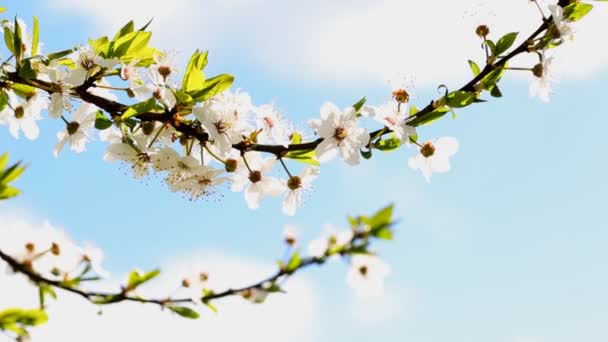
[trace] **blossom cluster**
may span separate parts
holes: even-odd
[[[410,125],[409,92],[404,89],[394,89],[392,100],[381,106],[356,105],[342,109],[327,101],[321,108],[319,119],[310,120],[309,124],[320,142],[314,148],[314,152],[305,154],[308,165],[298,175],[292,175],[284,160],[293,157],[287,152],[264,157],[261,152],[235,147],[259,144],[274,144],[288,149],[290,145],[301,143],[303,132],[298,132],[273,104],[254,105],[247,92],[225,90],[189,107],[185,113],[179,112],[184,106],[179,89],[185,89],[185,78],[180,86],[174,53],[154,50],[147,66],[138,59],[125,61],[115,57],[105,58],[92,43],[72,49],[65,57],[44,62],[35,59],[29,60],[36,77],[22,80],[24,84],[6,82],[2,93],[6,98],[6,104],[0,113],[0,124],[7,125],[13,138],[19,138],[22,132],[27,139],[36,139],[39,134],[38,121],[42,120],[44,111],[48,111],[48,117],[63,122],[53,152],[57,158],[65,147],[77,153],[86,151],[87,144],[96,139],[107,144],[104,160],[123,163],[137,180],[146,177],[153,171],[164,174],[164,180],[171,191],[181,193],[189,199],[197,199],[211,195],[223,184],[228,184],[233,192],[243,192],[248,207],[255,210],[265,197],[283,196],[282,209],[285,214],[294,215],[319,173],[319,164],[338,156],[349,165],[359,164],[364,149],[369,149],[377,138],[361,126],[361,117],[368,117],[381,124],[399,145],[414,143],[420,147],[420,154],[410,159],[409,166],[421,170],[428,181],[433,172],[445,172],[449,170],[448,158],[458,149],[455,139],[439,140],[445,144],[436,144],[431,141],[419,145],[415,127]],[[119,98],[116,92],[121,92],[141,102],[131,107],[127,111],[143,104],[149,105],[151,113],[178,113],[175,120],[159,121],[134,117],[121,119],[110,113],[112,120],[105,116],[100,100],[116,104]],[[178,125],[197,127],[207,136],[204,141],[180,131]],[[15,67],[5,64],[2,72],[7,75],[20,75]],[[285,169],[287,177],[280,178],[272,169],[279,164]],[[31,36],[22,20],[17,20],[23,38]],[[22,50],[31,52],[33,40],[24,38]],[[82,90],[95,98],[83,100]],[[121,86],[109,84],[113,76]]]

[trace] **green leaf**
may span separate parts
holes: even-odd
[[[576,22],[584,17],[593,9],[593,5],[580,2],[578,3],[574,3],[569,5],[564,8],[563,17],[567,20],[572,22]]]
[[[203,84],[201,89],[194,91],[190,94],[196,102],[202,102],[211,98],[216,95],[221,93],[231,87],[234,81],[234,77],[230,75],[226,74],[222,74],[206,80]]]
[[[385,239],[390,240],[393,236],[392,232],[390,229],[393,223],[392,221],[393,211],[393,205],[390,205],[384,208],[383,208],[370,217],[362,217],[362,222],[369,226],[369,230],[371,235],[381,239]]]
[[[137,271],[133,270],[129,275],[127,286],[127,290],[132,290],[138,287],[148,281],[156,277],[160,274],[160,270],[155,270],[141,274]]]
[[[20,190],[17,189],[13,187],[4,185],[0,185],[0,200],[3,200],[17,196],[21,193]]]
[[[144,113],[156,110],[163,110],[156,102],[155,98],[150,98],[150,99],[133,105],[128,108],[121,116],[121,120],[123,121],[129,118],[138,116]]]
[[[499,88],[498,85],[495,84],[492,88],[491,86],[490,92],[491,96],[498,98],[502,97],[503,96],[502,93]]]
[[[37,73],[32,66],[31,61],[31,59],[24,59],[21,64],[18,70],[18,75],[22,78],[26,80],[29,80],[34,79],[37,77]]]
[[[0,184],[6,185],[14,181],[25,171],[25,167],[20,166],[20,162],[17,162],[17,163],[6,169],[1,172],[0,173]]]
[[[19,96],[23,98],[27,98],[35,95],[37,90],[33,87],[25,84],[18,83],[14,83],[11,85],[11,89]]]
[[[14,35],[12,31],[6,26],[4,26],[4,37],[5,43],[8,49],[11,53],[15,54],[14,43]]]
[[[190,59],[185,71],[184,76],[182,82],[182,87],[185,92],[190,94],[200,90],[205,87],[205,76],[203,71],[206,66],[208,62],[208,51],[200,52],[197,49]]]
[[[364,149],[360,150],[360,153],[363,158],[367,160],[371,159],[373,153],[371,149],[367,150],[362,150]]]
[[[402,141],[399,139],[395,137],[391,137],[391,138],[378,141],[373,146],[377,149],[383,151],[392,151],[397,149],[402,145]]]
[[[104,36],[99,38],[95,40],[91,39],[89,39],[89,44],[96,54],[101,55],[104,57],[109,58],[108,54],[110,45],[110,42],[108,38]],[[51,59],[50,55],[48,59]]]
[[[451,93],[446,97],[447,105],[454,108],[460,108],[465,107],[473,103],[477,96],[477,94],[473,92],[461,91],[456,91]]]
[[[13,47],[14,45],[13,52],[18,65],[20,63],[23,57],[23,53],[24,53],[23,49],[22,30],[20,25],[17,19],[17,17],[15,17],[14,22],[14,26]]]
[[[363,107],[367,100],[366,97],[361,98],[358,102],[353,105],[353,108],[357,111],[355,112],[359,113],[362,107]]]
[[[516,39],[518,35],[518,32],[512,32],[505,35],[501,38],[498,41],[496,45],[495,54],[497,56],[501,55],[502,53],[506,51],[512,46]]]
[[[18,332],[13,327],[35,326],[42,325],[48,321],[48,317],[46,313],[39,309],[27,309],[12,308],[0,311],[0,330],[8,329],[14,332]],[[22,333],[25,329],[21,328],[18,333]]]
[[[63,50],[58,52],[52,53],[47,55],[47,59],[50,61],[63,58],[73,53],[73,50],[71,49],[66,49],[68,50]]]
[[[285,268],[285,271],[290,273],[294,271],[299,267],[300,267],[302,261],[300,256],[299,251],[295,251],[288,262]]]
[[[302,135],[299,133],[295,131],[291,134],[290,139],[290,144],[301,144],[302,142]]]
[[[114,58],[112,57],[121,58],[127,55],[134,55],[136,56],[138,52],[146,48],[148,44],[151,37],[152,32],[139,31],[135,31],[127,34],[117,39],[113,43],[114,48],[110,50],[109,58]]]
[[[39,23],[38,19],[35,15],[33,18],[33,36],[32,34],[31,56],[34,56],[38,54],[39,42]]]
[[[94,304],[103,305],[111,304],[119,302],[123,300],[124,296],[117,294],[117,295],[97,296],[91,298],[91,300]]]
[[[319,166],[320,164],[316,159],[316,154],[314,149],[310,150],[296,151],[293,151],[288,153],[283,157],[295,160],[303,163],[315,166]]]
[[[96,114],[95,124],[95,128],[99,130],[104,130],[112,126],[113,122],[110,119],[105,116],[101,110],[98,110]]]
[[[181,316],[185,318],[192,319],[198,319],[200,316],[200,314],[192,309],[188,307],[180,306],[169,306],[169,309]]]
[[[448,112],[449,112],[449,109],[445,107],[439,107],[433,111],[423,116],[417,118],[413,120],[408,123],[409,126],[415,127],[423,125],[427,125],[437,120],[442,117]]]
[[[473,61],[472,60],[468,60],[468,62],[472,71],[474,75],[475,76],[479,75],[481,71],[479,66]]]
[[[6,11],[7,9],[8,8],[0,7],[0,13],[2,13]]]
[[[115,41],[120,38],[124,36],[129,33],[133,32],[134,30],[134,22],[132,21],[130,21],[122,27],[116,34],[113,39],[113,41]]]
[[[0,111],[4,110],[8,104],[9,100],[8,95],[4,89],[0,89]]]
[[[412,116],[418,113],[419,112],[418,108],[414,105],[412,105],[414,104],[410,105],[409,114],[409,116]]]
[[[52,287],[46,284],[41,283],[38,285],[39,293],[39,303],[42,310],[45,306],[46,298],[47,296],[52,298],[54,299],[58,298],[56,293]]]

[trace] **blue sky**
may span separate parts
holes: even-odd
[[[325,222],[345,227],[345,214],[369,213],[392,201],[400,218],[395,241],[375,246],[393,270],[387,281],[387,297],[377,303],[359,302],[344,283],[345,265],[337,264],[307,272],[303,276],[316,307],[306,314],[315,341],[349,340],[354,341],[492,341],[517,342],[604,341],[608,338],[607,251],[604,247],[608,240],[606,203],[608,162],[605,135],[608,118],[601,102],[608,76],[605,57],[584,35],[598,37],[596,26],[580,27],[578,51],[566,50],[563,64],[557,64],[563,74],[549,105],[528,97],[528,77],[507,77],[502,87],[506,97],[460,111],[457,120],[446,119],[420,130],[422,137],[457,136],[461,147],[448,174],[434,176],[430,184],[406,166],[414,148],[380,155],[353,168],[337,161],[323,166],[313,193],[294,219],[282,215],[279,200],[267,200],[257,212],[248,210],[241,195],[226,190],[218,197],[193,203],[169,192],[158,180],[135,181],[118,167],[102,162],[103,144],[90,144],[87,153],[77,155],[67,151],[57,160],[52,154],[58,122],[42,120],[42,135],[37,141],[13,140],[5,129],[0,130],[0,145],[14,157],[29,162],[28,171],[18,184],[25,194],[7,206],[35,222],[47,219],[64,228],[78,241],[93,241],[107,252],[106,267],[118,276],[133,267],[151,268],[192,254],[214,252],[271,265],[282,252],[280,235],[285,224],[296,224],[305,242],[319,235]],[[355,61],[367,69],[386,68],[372,58],[378,54],[362,51],[368,59],[344,62],[342,70],[333,60],[347,49],[330,41],[362,13],[382,13],[383,4],[355,0],[351,20],[337,1],[321,12],[318,1],[283,30],[274,28],[279,38],[267,38],[273,19],[284,24],[286,7],[277,4],[277,14],[262,11],[274,2],[261,0],[209,2],[209,8],[219,12],[217,22],[238,22],[233,26],[208,25],[220,32],[171,36],[171,28],[184,33],[203,24],[189,20],[193,14],[182,11],[193,3],[185,0],[174,5],[151,2],[148,9],[132,11],[137,1],[118,7],[115,17],[148,16],[158,10],[153,28],[159,46],[181,50],[185,60],[193,47],[211,48],[209,73],[227,72],[237,76],[236,86],[249,92],[257,104],[273,100],[300,127],[317,114],[321,104],[329,99],[344,107],[364,96],[377,105],[387,99],[388,89],[380,73],[366,71],[354,76]],[[56,0],[8,2],[9,15],[39,16],[46,51],[60,50],[98,34],[112,34],[118,27],[101,4],[87,1]],[[445,81],[435,76],[435,69],[445,73],[448,84],[457,85],[466,78],[466,58],[481,57],[465,42],[441,57],[448,67],[437,65],[404,68],[417,77],[416,103],[422,105],[436,94],[434,86]],[[300,58],[312,49],[303,43],[301,54],[281,38],[290,33],[307,44],[316,40],[335,49],[320,57],[318,70]],[[321,18],[335,16],[340,27],[303,39],[306,24],[312,25],[318,11]],[[250,49],[266,38],[278,44],[266,56]],[[417,56],[436,52],[419,45],[406,47],[405,57],[415,48]],[[534,22],[511,24],[511,30],[530,30]],[[426,20],[429,38],[442,28],[429,24]],[[460,0],[456,10],[464,13],[470,4]],[[375,33],[380,37],[391,34],[380,26]],[[161,5],[178,8],[164,15]],[[595,25],[605,12],[590,19]],[[244,15],[252,5],[252,19]],[[412,66],[424,61],[413,57]],[[251,22],[259,22],[261,27],[250,27]],[[304,295],[294,290],[289,296]]]

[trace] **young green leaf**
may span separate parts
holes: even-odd
[[[200,316],[200,314],[192,309],[188,307],[182,306],[169,306],[169,309],[172,311],[185,318],[192,319],[198,319]]]
[[[506,51],[512,46],[516,39],[518,35],[518,32],[512,32],[505,35],[499,39],[496,45],[495,54],[497,56],[501,55],[502,53]]]

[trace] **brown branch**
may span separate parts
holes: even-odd
[[[22,274],[35,284],[45,284],[80,296],[93,303],[101,299],[112,298],[112,301],[106,304],[113,304],[127,301],[158,305],[164,307],[173,304],[196,304],[192,298],[172,298],[168,297],[164,299],[145,298],[131,294],[123,288],[121,292],[116,293],[88,291],[72,286],[65,282],[47,278],[37,273],[33,270],[9,255],[0,250],[0,258],[8,264],[14,272]],[[323,256],[303,258],[298,266],[291,270],[284,268],[280,268],[273,274],[253,284],[237,288],[230,288],[220,292],[207,294],[200,298],[201,302],[208,303],[213,300],[241,294],[247,290],[262,289],[268,284],[273,284],[284,277],[288,277],[312,265],[319,265],[325,263],[333,254],[326,252]],[[357,242],[364,241],[369,238],[369,232],[365,231],[357,231],[353,235],[349,242],[344,246],[350,246],[338,252],[341,256],[351,254],[352,250],[357,246]]]
[[[163,123],[170,123],[175,130],[204,144],[209,140],[209,136],[198,123],[185,123],[178,114],[178,109],[174,107],[171,111],[163,113],[150,112],[137,115],[141,121],[155,121]],[[523,53],[528,51],[528,43],[533,40],[549,27],[553,18],[547,18],[526,40],[509,54],[492,64],[487,64],[479,74],[459,89],[463,91],[475,92],[475,86],[489,74],[504,67],[511,59]],[[95,82],[100,79],[102,75],[95,75],[87,80],[84,84],[73,89],[74,95],[84,101],[95,105],[110,114],[112,118],[120,116],[129,106],[125,104],[107,99],[90,93],[88,89],[95,86]],[[271,153],[278,157],[282,157],[289,152],[313,150],[322,142],[322,137],[312,141],[299,144],[291,144],[287,146],[277,145],[254,144],[244,141],[233,145],[233,148],[242,152],[253,151]],[[28,84],[36,87],[38,84],[47,87],[51,87],[48,82],[37,80],[30,81],[23,79],[16,73],[8,73],[8,79],[13,82]],[[429,115],[435,110],[434,101],[431,101],[428,105],[409,118],[412,119],[422,119]],[[370,133],[370,137],[380,137],[393,132],[385,127]],[[561,0],[560,5],[564,6],[563,3],[569,2]]]

